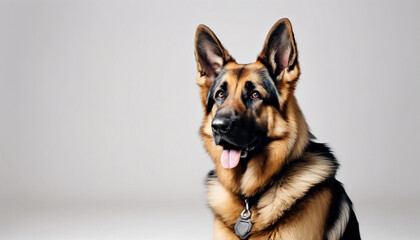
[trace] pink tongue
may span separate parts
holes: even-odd
[[[231,149],[229,150],[223,150],[221,157],[221,162],[222,166],[226,169],[231,169],[237,166],[240,160],[241,150],[235,150]]]

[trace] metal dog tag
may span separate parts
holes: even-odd
[[[246,207],[247,208],[243,210],[240,217],[237,221],[234,227],[235,233],[240,239],[244,240],[248,238],[249,237],[252,226],[251,219],[250,221],[251,213],[249,209],[247,199],[245,199]]]

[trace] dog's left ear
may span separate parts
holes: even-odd
[[[228,52],[222,45],[216,36],[207,26],[203,25],[199,25],[196,30],[195,43],[195,54],[197,65],[197,70],[199,74],[198,83],[200,85],[207,83],[212,84],[215,78],[220,72],[225,64],[229,62],[234,60],[229,54]]]
[[[278,21],[271,29],[266,39],[264,47],[258,58],[268,69],[271,76],[276,83],[280,82],[284,75],[284,70],[289,71],[293,70],[297,62],[297,52],[296,45],[292,28],[290,21],[286,17]]]

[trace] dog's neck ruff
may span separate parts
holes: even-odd
[[[268,229],[286,215],[289,210],[291,210],[298,200],[302,199],[311,189],[335,177],[338,166],[334,157],[325,145],[311,142],[307,147],[302,157],[291,162],[281,170],[278,174],[274,176],[270,183],[264,190],[253,196],[249,200],[252,204],[249,210],[253,213],[249,220],[252,224],[249,234],[253,234]],[[224,187],[219,181],[216,173],[212,170],[207,177],[207,199],[211,208],[217,217],[229,228],[233,230],[239,216],[244,209],[243,198]]]

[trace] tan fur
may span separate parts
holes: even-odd
[[[331,164],[331,162],[319,156],[311,154],[307,154],[302,158],[306,161],[295,164],[285,173],[283,178],[267,191],[260,199],[257,206],[259,218],[255,220],[258,222],[258,226],[256,226],[256,230],[260,230],[264,229],[282,217],[284,213],[292,207],[296,200],[303,198],[310,188],[323,181],[329,177],[335,174],[335,166]]]
[[[323,157],[313,154],[308,153],[303,157],[304,161],[294,165],[285,173],[285,177],[270,188],[261,196],[257,206],[251,206],[252,215],[251,219],[254,224],[252,230],[252,234],[262,234],[266,228],[273,224],[283,217],[286,211],[290,210],[297,200],[303,197],[311,187],[321,182],[327,178],[335,174],[335,168],[330,161],[326,160]],[[213,210],[215,214],[228,228],[232,229],[244,207],[243,200],[237,195],[229,191],[215,178],[208,182],[207,193],[207,198],[209,205]],[[321,208],[326,211],[319,216],[325,215],[328,209]]]
[[[319,240],[323,239],[323,235],[325,230],[325,224],[329,207],[331,202],[332,196],[330,189],[324,189],[310,198],[308,198],[296,206],[297,212],[279,222],[274,230],[263,233],[258,233],[250,236],[249,240],[284,239],[288,239],[293,240],[298,239]]]
[[[227,228],[223,222],[219,219],[216,217],[214,220],[213,240],[237,240],[238,238],[232,230]]]
[[[232,228],[234,224],[235,224],[243,209],[243,202],[238,195],[236,195],[224,188],[217,179],[215,179],[208,183],[207,192],[207,200],[210,207],[211,207],[218,218],[228,226]]]

